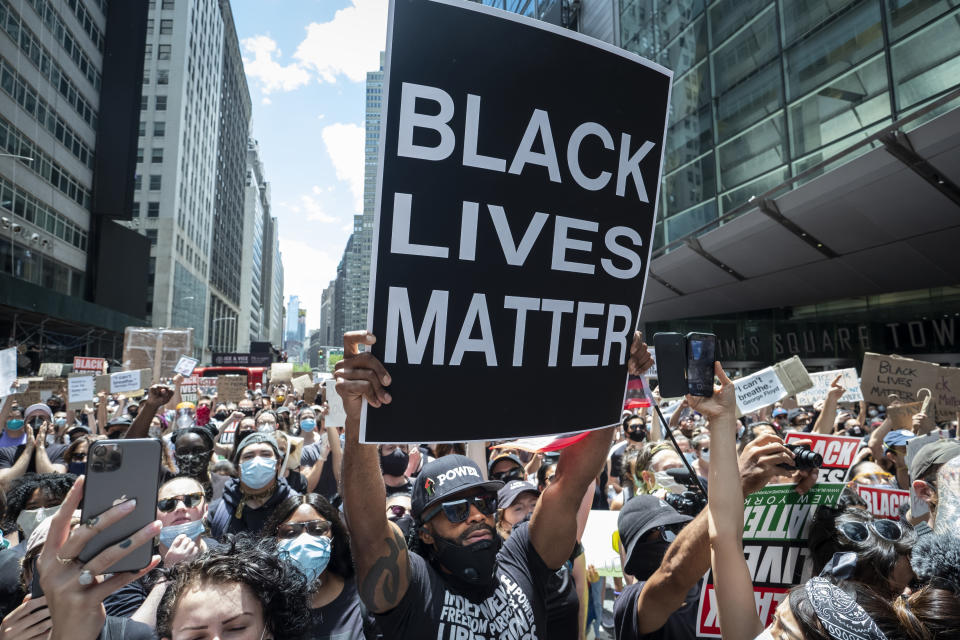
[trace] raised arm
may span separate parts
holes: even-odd
[[[543,492],[536,506],[530,525],[530,538],[535,550],[549,568],[557,569],[568,559],[576,543],[577,529],[576,515],[586,489],[599,473],[609,451],[615,427],[609,427],[591,432],[587,437],[563,450],[560,456],[553,482]],[[639,332],[635,332],[628,367],[630,373],[640,375],[654,363]]]
[[[742,540],[744,504],[737,463],[735,399],[733,385],[717,361],[715,372],[721,383],[714,391],[713,398],[699,400],[700,412],[710,413],[711,455],[709,474],[709,498],[707,510],[711,548],[711,561],[720,622],[725,640],[752,640],[765,628],[757,613],[751,577],[743,555]]]
[[[324,427],[328,436],[328,454],[326,464],[331,464],[333,473],[339,488],[342,479],[343,451],[341,447],[339,433],[336,427]]]
[[[146,397],[141,404],[136,417],[127,432],[125,439],[136,438],[144,438],[148,437],[150,424],[160,408],[164,406],[170,399],[174,392],[168,386],[161,384],[156,384],[151,386]]]
[[[892,429],[894,425],[892,421],[889,417],[885,417],[881,425],[872,431],[869,436],[868,445],[875,462],[879,463],[884,457],[883,442],[885,437]]]
[[[385,388],[392,381],[381,363],[369,352],[359,353],[358,344],[373,345],[377,338],[365,331],[354,331],[344,335],[344,359],[336,364],[336,390],[342,397],[346,416],[341,493],[344,499],[344,511],[351,537],[351,550],[357,575],[359,596],[367,608],[376,613],[383,613],[396,607],[404,596],[409,585],[409,559],[404,537],[398,527],[387,520],[384,509],[369,506],[385,504],[386,493],[379,462],[377,446],[360,444],[359,439],[360,414],[365,401],[374,409],[392,400]]]
[[[6,492],[12,482],[16,479],[24,475],[34,454],[35,448],[35,439],[32,428],[29,424],[24,426],[26,437],[24,450],[11,467],[4,469],[0,469],[0,491]]]
[[[812,432],[822,434],[833,434],[837,416],[836,410],[839,399],[844,394],[845,390],[841,383],[842,375],[838,375],[831,384],[826,396],[823,407],[813,427]]]

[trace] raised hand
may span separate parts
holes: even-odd
[[[344,358],[336,364],[334,375],[336,380],[336,391],[342,396],[345,412],[350,419],[359,419],[364,399],[373,407],[379,407],[383,404],[390,404],[392,398],[386,388],[391,382],[391,378],[379,360],[369,351],[359,352],[359,344],[373,345],[376,341],[376,336],[366,331],[355,331],[344,334]]]
[[[631,375],[640,376],[654,364],[654,360],[649,351],[648,346],[643,340],[642,333],[635,330],[630,350],[630,357],[628,361],[628,371]]]

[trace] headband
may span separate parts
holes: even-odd
[[[848,594],[825,578],[816,577],[809,580],[806,584],[806,591],[810,602],[822,626],[834,640],[888,640],[874,621],[860,605]]]

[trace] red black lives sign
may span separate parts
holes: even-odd
[[[643,298],[657,198],[672,73],[626,51],[549,24],[461,0],[397,0],[391,1],[386,66],[386,107],[382,131],[368,326],[379,338],[372,350],[392,374],[392,404],[364,411],[363,440],[370,442],[434,442],[549,434],[600,427],[617,422],[623,402],[629,346]]]

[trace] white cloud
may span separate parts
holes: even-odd
[[[301,195],[299,200],[301,205],[296,208],[298,212],[302,211],[305,215],[307,221],[315,221],[325,223],[332,223],[337,221],[336,217],[326,212],[318,199],[308,195]],[[318,193],[316,186],[313,192]]]
[[[281,235],[279,240],[284,270],[284,296],[295,295],[300,296],[302,307],[307,309],[307,327],[311,329],[319,327],[323,288],[336,276],[336,269],[339,256],[333,256],[325,250],[319,249],[307,242],[287,236]]]
[[[273,39],[265,35],[260,35],[243,39],[241,43],[243,50],[247,53],[252,54],[252,58],[243,58],[246,75],[257,80],[261,83],[261,90],[265,95],[275,91],[291,91],[310,83],[310,73],[298,63],[282,64],[274,57],[279,58],[282,53]]]
[[[359,213],[362,209],[364,169],[364,128],[359,125],[351,123],[336,123],[322,128],[322,137],[329,156],[334,166],[337,179],[347,183],[354,197],[355,212]]]
[[[266,105],[270,105],[272,104],[272,100],[268,97],[264,96],[261,101],[261,104]]]
[[[312,23],[306,27],[307,35],[293,55],[303,66],[317,73],[323,82],[334,83],[338,76],[344,76],[352,82],[364,82],[367,71],[379,69],[379,52],[385,49],[386,39],[387,0],[352,0],[351,5],[337,11],[331,21],[323,23]]]

